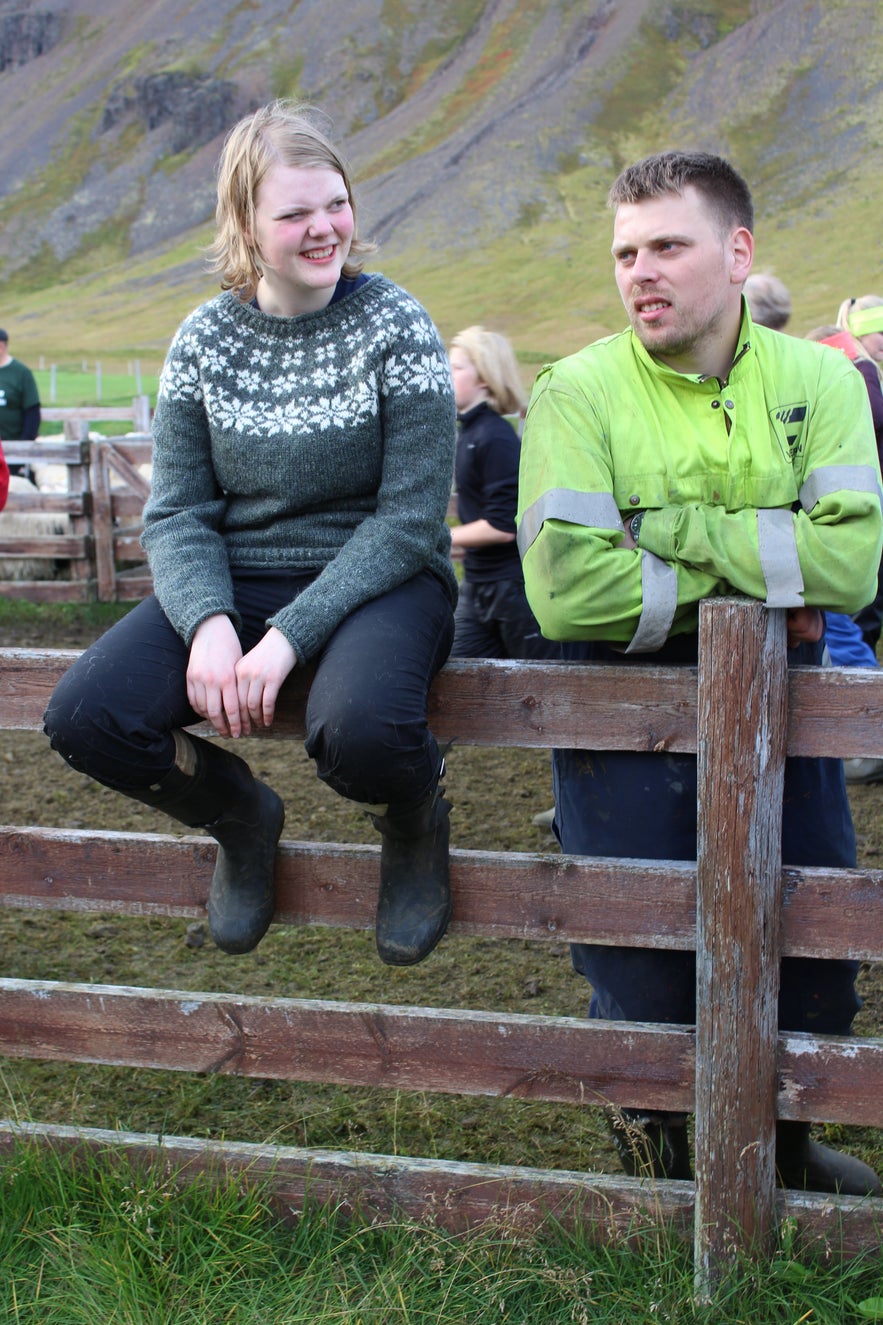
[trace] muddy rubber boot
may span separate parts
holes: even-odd
[[[255,778],[246,762],[219,745],[175,730],[176,765],[160,783],[132,797],[161,810],[187,826],[202,828],[217,841],[219,848],[208,900],[209,934],[220,949],[234,955],[251,951],[267,931],[275,911],[274,869],[276,849],[284,821],[284,806],[276,792]]]
[[[642,1113],[632,1110],[622,1110],[606,1115],[614,1143],[624,1170],[629,1176],[692,1180],[689,1148],[686,1115],[662,1112]]]
[[[776,1162],[777,1178],[781,1186],[792,1189],[860,1196],[883,1197],[883,1185],[874,1171],[861,1160],[811,1140],[809,1123],[778,1121],[776,1125]]]
[[[449,817],[451,806],[436,789],[425,801],[404,815],[389,811],[383,816],[369,816],[382,835],[379,895],[375,930],[377,951],[384,964],[400,966],[414,965],[424,959],[436,946],[445,933],[451,916],[452,904],[449,881]]]

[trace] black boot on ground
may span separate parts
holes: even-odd
[[[814,1141],[810,1137],[810,1123],[778,1121],[776,1125],[776,1167],[779,1184],[785,1188],[848,1195],[882,1197],[883,1185],[873,1169],[862,1161]]]
[[[376,946],[381,960],[388,965],[407,966],[420,962],[434,949],[446,931],[451,916],[452,904],[449,880],[449,817],[451,806],[436,789],[422,803],[404,815],[389,811],[383,816],[370,816],[382,837],[379,896],[376,917]]]
[[[176,765],[158,785],[133,797],[162,810],[186,826],[202,828],[217,841],[219,848],[208,900],[209,931],[216,945],[229,954],[242,954],[252,950],[267,931],[275,911],[274,869],[276,849],[284,821],[284,806],[277,793],[254,777],[246,762],[222,747],[176,730]]]
[[[688,1180],[692,1179],[686,1115],[665,1112],[643,1113],[631,1110],[621,1110],[607,1115],[615,1146],[624,1170],[631,1177],[649,1177]]]

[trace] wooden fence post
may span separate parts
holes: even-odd
[[[98,600],[104,602],[116,602],[116,577],[111,499],[108,473],[104,458],[105,442],[92,442],[91,447],[90,479],[92,494],[92,524],[94,568]]]
[[[701,603],[697,727],[698,772],[696,1129],[695,1270],[697,1297],[708,1302],[741,1253],[764,1250],[775,1230],[775,1128],[777,1081],[777,1010],[781,948],[781,825],[788,700],[785,612],[750,600],[719,599]]]
[[[140,394],[133,399],[133,431],[137,433],[150,433],[151,427],[150,399],[148,395]]]
[[[88,438],[88,422],[80,419],[66,419],[63,424],[63,435],[65,439],[80,442],[81,464],[68,466],[68,493],[82,498],[84,505],[84,515],[71,517],[71,532],[78,536],[84,536],[88,539],[86,559],[78,559],[71,562],[71,579],[90,582],[95,580],[94,541],[92,537],[92,499],[90,479],[90,444]]]

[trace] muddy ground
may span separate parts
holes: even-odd
[[[617,1167],[597,1111],[509,1101],[409,1095],[276,1082],[0,1060],[0,1115],[104,1127],[359,1149],[460,1159],[607,1169]],[[566,945],[448,938],[426,962],[410,970],[391,970],[378,963],[370,934],[315,929],[271,931],[254,954],[226,958],[207,941],[195,947],[187,921],[0,911],[4,975],[294,997],[336,998],[582,1016],[588,987],[573,974]],[[557,849],[550,833],[533,825],[532,816],[552,804],[547,752],[455,748],[448,760],[448,792],[453,804],[452,845],[465,848],[528,851]],[[40,734],[0,732],[0,823],[163,832],[176,831],[168,819],[99,787],[65,767]],[[286,838],[376,843],[368,819],[323,787],[299,745],[263,739],[246,743],[254,771],[276,788],[286,801]],[[0,611],[0,636],[9,646],[85,647],[101,626],[48,611],[44,620],[10,620]],[[851,789],[861,862],[878,868],[883,854],[883,785]],[[859,1035],[883,1035],[883,965],[863,969],[859,985],[866,1004],[854,1027]],[[883,1169],[883,1133],[829,1127],[829,1139],[848,1145]]]

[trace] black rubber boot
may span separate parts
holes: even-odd
[[[132,797],[161,810],[187,826],[202,828],[218,842],[219,848],[208,900],[209,931],[216,945],[229,954],[242,954],[252,950],[267,931],[275,911],[274,869],[276,848],[284,822],[284,806],[277,793],[254,777],[247,763],[227,749],[176,730],[176,765],[160,784]]]
[[[883,1197],[883,1185],[874,1171],[861,1160],[811,1140],[809,1122],[778,1121],[776,1125],[776,1167],[779,1184],[785,1188],[847,1195]]]
[[[418,964],[435,948],[447,929],[452,908],[449,878],[449,817],[451,806],[436,789],[419,805],[404,815],[389,811],[383,816],[370,816],[382,836],[380,886],[375,926],[377,951],[382,961],[388,965],[404,966]]]
[[[642,1113],[631,1110],[621,1110],[607,1115],[615,1146],[624,1170],[631,1177],[648,1177],[692,1180],[686,1115],[662,1112]]]

